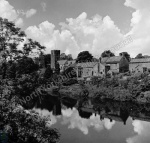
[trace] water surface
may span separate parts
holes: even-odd
[[[45,107],[44,105],[42,110],[40,109],[35,109],[43,116],[49,116],[50,120],[48,125],[52,127],[58,129],[61,135],[60,143],[119,143],[150,143],[150,115],[149,108],[150,110],[150,105],[142,105],[130,103],[123,103],[107,101],[99,102],[92,100],[75,100],[67,98],[61,100],[51,96],[51,100],[54,105],[50,104]]]

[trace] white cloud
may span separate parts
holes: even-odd
[[[127,33],[131,35],[133,39],[133,43],[121,50],[128,51],[132,56],[136,56],[138,53],[149,54],[150,54],[150,49],[149,51],[150,43],[150,34],[149,36],[150,30],[150,8],[149,10],[150,5],[150,1],[148,0],[126,0],[125,5],[126,6],[130,7],[136,10],[132,13],[131,25],[132,29]]]
[[[66,19],[67,23],[60,23],[62,31],[54,30],[55,26],[47,21],[46,21],[42,23],[37,27],[38,26],[31,26],[27,28],[26,32],[28,36],[38,41],[42,44],[47,47],[46,51],[50,52],[51,49],[61,49],[61,52],[67,52],[73,55],[74,59],[76,57],[78,53],[84,50],[88,50],[94,55],[100,55],[104,50],[108,49],[123,39],[124,35],[121,34],[120,31],[114,23],[109,16],[107,16],[102,19],[100,15],[96,15],[91,19],[87,19],[87,14],[84,12],[75,19],[71,18]],[[44,29],[40,27],[43,25]],[[48,35],[47,31],[50,31]],[[45,32],[44,28],[45,29],[47,29]]]
[[[132,121],[134,122],[132,123],[134,127],[134,132],[138,134],[134,136],[129,138],[125,141],[127,141],[127,143],[148,143],[150,139],[150,126],[149,122],[140,121],[138,120],[134,120],[136,121]]]
[[[8,19],[10,21],[16,22],[14,23],[19,27],[21,27],[23,24],[23,19],[19,17],[19,14],[18,13],[12,5],[11,6],[7,0],[0,0],[0,17]]]
[[[27,11],[26,14],[27,19],[28,18],[36,14],[37,12],[37,10],[35,9],[31,9]]]
[[[150,45],[150,8],[149,10],[150,4],[150,0],[126,0],[125,6],[132,8],[136,10],[132,13],[131,25],[131,29],[128,33],[124,34],[121,33],[119,28],[117,27],[109,16],[103,18],[98,15],[93,16],[91,19],[87,18],[87,14],[85,12],[81,13],[76,19],[71,18],[67,18],[65,22],[60,23],[61,27],[61,30],[55,30],[54,25],[47,21],[43,22],[38,26],[31,26],[27,28],[27,35],[34,39],[38,41],[42,44],[47,47],[46,52],[50,52],[50,50],[55,49],[59,49],[63,52],[67,53],[72,54],[75,59],[78,53],[84,50],[87,50],[97,57],[100,56],[103,51],[109,49],[124,39],[127,35],[131,35],[133,42],[126,46],[114,52],[117,56],[121,52],[126,51],[133,57],[139,53],[148,54],[150,51],[149,49]],[[49,34],[39,27],[44,24],[45,29],[51,29]]]
[[[13,21],[17,19],[18,17],[18,15],[16,11],[13,6],[10,5],[8,1],[4,0],[0,0],[0,17],[9,19],[9,20]]]
[[[67,124],[69,129],[73,129],[76,128],[83,132],[83,134],[87,135],[88,133],[88,128],[93,127],[96,131],[100,131],[104,129],[105,128],[109,130],[110,130],[115,123],[115,121],[112,122],[111,123],[109,119],[106,119],[102,121],[100,121],[100,116],[98,115],[95,116],[94,114],[89,118],[91,119],[84,119],[80,117],[78,112],[74,107],[72,111],[71,109],[62,110],[62,116],[63,114],[62,121],[63,119],[62,124],[65,125]]]
[[[23,25],[23,19],[22,18],[18,18],[15,23],[17,27],[22,27]]]

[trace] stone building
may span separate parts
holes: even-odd
[[[60,58],[60,50],[51,50],[51,68],[52,70],[56,70],[56,69],[58,66],[58,62]]]
[[[141,72],[142,73],[148,71],[150,71],[150,58],[149,57],[147,58],[133,59],[132,58],[129,64],[129,69],[131,73],[136,73]]]
[[[114,57],[110,57],[100,58],[100,64],[101,62],[104,66],[105,64],[105,73],[109,72],[107,71],[114,73],[123,73],[128,71],[129,69],[129,63],[125,56],[112,56]]]
[[[85,78],[95,76],[99,76],[100,70],[100,63],[98,62],[87,62],[85,63],[78,63],[76,66],[77,77],[80,78]]]

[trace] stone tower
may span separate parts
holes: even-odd
[[[60,58],[60,50],[51,50],[51,69],[54,70],[55,70],[57,66],[57,62]]]

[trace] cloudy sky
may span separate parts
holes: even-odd
[[[0,0],[0,17],[6,18],[14,22],[26,32],[27,36],[35,40],[39,41],[42,45],[46,46],[46,53],[50,53],[50,50],[55,49],[59,49],[67,54],[72,54],[75,59],[78,53],[84,50],[89,50],[96,58],[105,50],[110,49],[125,39],[127,35],[131,36],[133,41],[125,46],[123,46],[118,49],[114,51],[116,55],[121,52],[126,51],[130,53],[131,57],[136,56],[139,52],[150,56],[150,49],[149,51],[150,43],[150,0]]]

